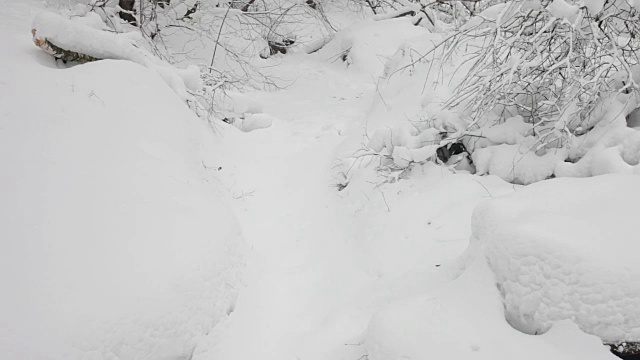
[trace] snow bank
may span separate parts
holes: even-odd
[[[636,259],[640,249],[636,227],[636,204],[640,203],[640,177],[620,175],[604,175],[585,179],[556,179],[532,185],[509,196],[485,202],[476,209],[473,216],[472,246],[481,245],[503,294],[507,317],[514,327],[531,334],[545,332],[556,322],[570,318],[584,331],[597,336],[607,342],[640,341],[640,264]]]
[[[4,189],[0,209],[0,226],[3,236],[0,254],[0,282],[3,286],[0,302],[0,352],[5,359],[188,359],[197,341],[232,310],[243,269],[242,235],[233,215],[225,205],[214,180],[217,158],[208,145],[216,140],[208,129],[163,83],[154,72],[131,62],[106,60],[62,70],[42,66],[28,48],[28,35],[6,40],[12,56],[0,58],[0,161],[3,165],[0,187]]]
[[[35,17],[32,24],[34,42],[52,55],[55,55],[46,45],[46,40],[63,49],[84,54],[99,59],[110,59],[129,60],[155,71],[184,101],[190,98],[189,91],[194,92],[200,91],[202,86],[199,75],[199,68],[190,65],[187,69],[178,69],[167,63],[157,58],[141,47],[135,42],[141,40],[138,33],[127,33],[121,34],[104,31],[95,28],[95,19],[93,15],[88,17],[87,21],[76,20],[72,21],[54,13],[42,12]]]
[[[405,359],[525,359],[529,360],[550,359],[618,359],[595,337],[584,334],[570,321],[558,323],[547,333],[541,336],[530,336],[516,331],[504,320],[503,309],[499,291],[495,288],[493,275],[482,259],[472,265],[457,279],[434,293],[406,298],[386,306],[375,314],[368,328],[365,340],[369,360]]]

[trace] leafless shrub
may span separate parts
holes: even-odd
[[[549,1],[516,0],[506,4],[495,20],[481,19],[469,27],[475,30],[461,33],[458,40],[474,44],[473,63],[469,74],[459,86],[455,97],[446,102],[448,108],[465,107],[472,122],[470,126],[485,126],[482,122],[495,117],[496,121],[520,114],[530,123],[538,141],[537,148],[562,146],[567,138],[584,133],[598,120],[592,117],[602,101],[617,94],[635,92],[639,89],[633,77],[633,69],[639,62],[637,54],[639,47],[640,14],[623,0],[606,0],[602,9],[596,13],[590,13],[587,7],[578,8],[574,18],[554,17],[549,10]]]

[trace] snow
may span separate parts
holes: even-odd
[[[533,128],[532,124],[527,124],[522,117],[518,115],[504,120],[504,122],[485,127],[480,130],[469,132],[473,137],[466,140],[465,144],[468,149],[473,151],[477,148],[482,148],[490,146],[503,144],[514,145],[523,141],[526,136],[532,132]]]
[[[235,91],[228,91],[224,94],[229,99],[222,105],[227,107],[229,111],[232,111],[239,114],[252,113],[250,114],[261,113],[263,110],[263,105],[255,99],[245,94]]]
[[[599,13],[603,9],[605,2],[605,0],[584,0],[584,4],[589,12],[591,14],[595,14]]]
[[[530,141],[525,141],[521,144],[514,145],[504,144],[478,149],[473,152],[472,157],[478,175],[489,174],[496,175],[507,181],[518,184],[528,185],[551,177],[554,173],[557,163],[564,160],[566,153],[563,149],[548,152],[542,156],[536,155],[534,148],[535,144]]]
[[[0,183],[4,191],[0,207],[0,225],[10,237],[1,244],[2,280],[7,296],[0,298],[0,353],[9,358],[246,360],[323,359],[616,359],[601,341],[636,340],[640,329],[634,220],[638,181],[632,174],[544,180],[555,175],[589,176],[605,172],[633,172],[640,162],[638,132],[628,127],[624,118],[636,104],[625,93],[604,101],[587,122],[580,124],[567,117],[562,126],[576,132],[557,150],[542,143],[522,117],[482,119],[482,128],[471,126],[463,109],[442,109],[472,62],[465,45],[447,57],[434,50],[447,37],[412,25],[409,19],[356,22],[346,5],[326,1],[325,16],[356,24],[339,32],[321,49],[310,54],[300,51],[251,63],[274,80],[275,91],[240,88],[226,92],[214,114],[222,119],[198,120],[185,105],[180,90],[197,85],[199,78],[168,65],[125,57],[66,67],[30,43],[31,20],[40,10],[37,3],[1,0],[0,39],[12,55],[0,58]],[[90,30],[111,38],[100,51],[109,51],[116,36],[127,50],[135,43],[132,35],[105,34],[95,15],[73,18],[39,15],[35,22],[70,44],[86,44],[59,29]],[[167,34],[168,54],[188,38],[178,62],[209,61],[213,42],[193,35]],[[437,147],[460,139],[472,151],[476,169],[430,162]],[[504,21],[518,11],[514,5],[492,7],[484,13],[491,22]],[[234,41],[231,29],[223,35],[226,44],[243,48],[248,39]],[[325,32],[303,35],[326,40]],[[540,5],[528,0],[521,9]],[[223,52],[218,63],[230,60]]]
[[[184,100],[190,99],[189,91],[194,92],[199,91],[202,85],[199,76],[199,71],[197,67],[191,66],[186,69],[177,69],[157,58],[142,48],[136,41],[140,39],[136,32],[119,34],[101,30],[95,28],[95,13],[89,13],[86,21],[77,20],[72,21],[54,13],[46,12],[40,12],[34,19],[32,25],[34,40],[37,44],[42,41],[46,40],[63,49],[80,53],[100,59],[111,59],[128,60],[139,64],[157,72],[172,89]]]
[[[273,123],[275,119],[271,116],[267,114],[250,114],[245,117],[238,119],[234,121],[234,125],[241,130],[245,132],[248,132],[260,129],[264,129],[270,127]]]
[[[407,122],[401,124],[393,129],[380,129],[375,131],[366,146],[379,153],[385,152],[391,155],[396,165],[403,168],[407,167],[412,162],[423,162],[435,155],[436,151],[441,146],[441,130],[430,128],[423,131]]]
[[[392,56],[403,42],[415,37],[428,34],[428,30],[415,26],[406,18],[400,18],[378,21],[362,21],[338,33],[333,40],[316,53],[325,60],[339,62],[344,54],[344,62],[349,66],[370,75],[374,80],[383,74],[385,64],[388,58]]]
[[[579,6],[577,5],[570,4],[564,0],[553,0],[546,8],[549,13],[553,16],[560,19],[564,18],[571,23],[574,23],[578,15],[579,11]],[[594,2],[587,5],[589,6],[597,7],[597,4]]]
[[[572,176],[573,177],[582,177],[599,175],[611,173],[616,173],[639,174],[638,157],[640,146],[640,138],[637,130],[620,126],[615,127],[606,127],[589,133],[576,140],[576,151],[581,151],[585,153],[576,163],[562,162],[558,164],[555,170],[555,174],[560,177]]]
[[[3,295],[0,299],[0,354],[6,359],[107,359],[188,358],[199,339],[232,311],[242,277],[245,252],[240,225],[225,203],[226,194],[217,186],[212,169],[218,160],[210,145],[215,139],[206,125],[192,114],[156,73],[131,62],[106,60],[62,70],[55,68],[54,60],[33,46],[24,4],[3,4],[3,9],[13,16],[2,24],[2,43],[11,55],[0,58],[0,161],[3,165],[1,177],[0,226],[3,236],[0,254],[0,281],[3,285]]]
[[[627,3],[637,10],[640,10],[640,1],[636,0],[627,0]]]
[[[485,202],[474,211],[472,245],[482,248],[504,296],[506,315],[514,327],[531,334],[546,332],[554,322],[570,319],[586,332],[595,335],[608,342],[635,341],[640,340],[640,289],[637,278],[640,273],[640,267],[635,259],[639,249],[635,227],[635,206],[640,200],[638,189],[640,177],[621,175],[605,175],[582,179],[556,179],[535,184],[506,197]]]
[[[376,312],[368,329],[365,341],[369,356],[371,360],[448,358],[455,359],[509,359],[513,358],[526,359],[576,358],[585,359],[616,359],[596,336],[586,336],[571,321],[557,322],[545,335],[533,337],[513,330],[504,319],[501,297],[495,285],[491,271],[482,259],[471,264],[465,273],[436,292],[397,301]]]

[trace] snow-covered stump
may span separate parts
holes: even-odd
[[[503,297],[506,318],[514,328],[529,334],[541,334],[549,330],[554,323],[564,320],[574,321],[584,332],[598,336],[607,344],[640,341],[640,263],[636,260],[640,249],[640,240],[636,226],[637,221],[636,204],[640,203],[640,177],[624,175],[604,175],[585,179],[556,179],[532,185],[509,196],[488,201],[477,207],[473,215],[471,247],[478,246],[490,264]]]

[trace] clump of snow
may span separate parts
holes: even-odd
[[[0,226],[3,236],[0,264],[3,294],[0,298],[0,353],[6,359],[131,359],[188,358],[197,342],[232,310],[243,273],[244,251],[241,231],[214,179],[217,158],[210,145],[217,140],[206,124],[199,120],[153,72],[133,62],[106,60],[62,70],[43,66],[29,49],[27,33],[5,38],[13,56],[0,59],[1,83],[0,88],[0,162],[4,165],[0,185],[5,190],[0,205]],[[85,33],[64,33],[63,37],[82,37]],[[42,18],[66,24],[53,15]]]
[[[368,142],[367,147],[378,153],[391,156],[396,166],[403,168],[407,167],[411,162],[423,162],[435,155],[437,149],[441,146],[440,144],[443,137],[441,134],[443,130],[432,128],[428,128],[422,131],[416,126],[408,122],[403,122],[393,129],[380,129],[375,131]]]
[[[32,25],[34,42],[41,44],[46,40],[63,49],[84,54],[99,59],[109,59],[126,60],[134,62],[155,71],[178,95],[183,101],[191,98],[189,92],[198,92],[202,86],[199,69],[195,66],[190,66],[185,69],[178,69],[154,56],[136,43],[141,40],[140,35],[136,32],[118,34],[96,28],[97,20],[94,13],[87,14],[87,19],[83,21],[79,20],[72,21],[59,15],[48,12],[40,12],[34,19]]]
[[[467,149],[473,151],[477,148],[482,148],[494,145],[505,144],[514,145],[523,142],[526,136],[532,133],[533,128],[532,124],[529,124],[524,121],[523,117],[518,115],[504,120],[504,122],[482,127],[478,130],[468,131],[467,133],[469,136],[464,139]]]
[[[636,204],[640,203],[640,177],[621,175],[605,175],[584,179],[556,179],[532,185],[511,195],[485,202],[475,209],[472,224],[473,230],[472,245],[483,249],[504,298],[506,315],[511,324],[519,330],[532,334],[546,332],[555,322],[570,319],[584,331],[610,343],[640,340],[640,284],[637,280],[640,273],[640,267],[636,258],[640,248],[636,228]]]
[[[553,175],[557,163],[566,157],[566,152],[562,149],[555,151],[550,151],[541,156],[537,155],[532,149],[534,145],[530,141],[526,141],[521,144],[503,144],[475,150],[472,155],[473,162],[476,168],[476,174],[480,175],[491,174],[496,175],[509,182],[526,185],[546,179]]]

